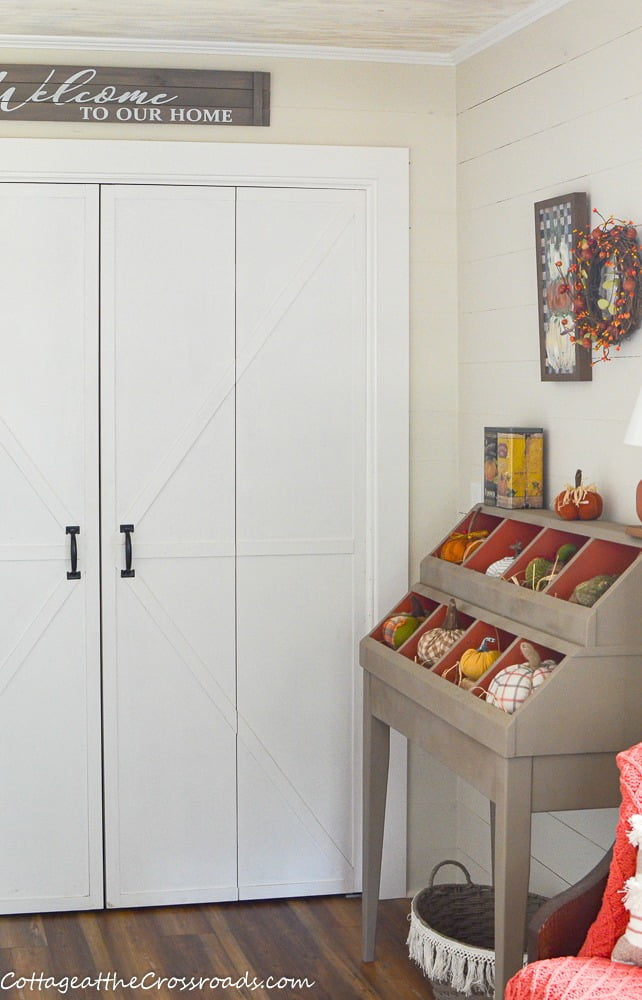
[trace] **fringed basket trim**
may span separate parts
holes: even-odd
[[[410,959],[417,963],[432,984],[436,1000],[495,1000],[494,891],[492,887],[474,884],[466,867],[456,860],[445,860],[434,867],[429,880],[429,885],[414,896],[409,917],[410,926],[407,942]],[[440,869],[447,865],[456,866],[464,874],[465,882],[435,885],[435,877]],[[527,901],[527,916],[529,920],[546,899],[530,892]]]
[[[473,991],[490,996],[494,996],[494,952],[462,943],[437,933],[428,928],[417,914],[413,905],[409,935],[407,941],[410,958],[418,964],[428,979],[449,984],[453,989],[469,996]]]
[[[466,946],[428,930],[417,921],[411,921],[407,944],[410,957],[422,970],[427,978],[439,982],[447,983],[458,992],[468,996],[473,990],[492,996],[495,990],[495,955],[485,949]]]

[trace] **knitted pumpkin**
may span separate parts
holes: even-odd
[[[489,685],[486,699],[487,703],[496,706],[511,715],[528,697],[535,690],[545,681],[557,664],[552,660],[542,660],[537,652],[529,642],[523,641],[519,647],[527,662],[510,665],[498,672],[492,679]]]
[[[451,599],[442,625],[428,630],[419,638],[417,649],[417,662],[424,666],[429,667],[442,656],[463,636],[465,629],[461,627],[455,601]]]

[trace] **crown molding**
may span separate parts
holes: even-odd
[[[265,57],[378,62],[441,66],[454,66],[451,54],[397,50],[247,42],[218,42],[129,38],[115,38],[72,36],[0,35],[0,49],[40,49],[115,52],[155,52],[217,56]]]
[[[0,49],[28,49],[73,50],[105,52],[160,52],[168,54],[189,54],[207,56],[236,56],[253,58],[262,57],[374,62],[432,66],[455,66],[476,54],[523,29],[543,17],[566,5],[571,0],[538,0],[524,11],[509,18],[496,27],[485,32],[449,53],[313,45],[223,41],[203,41],[132,38],[112,38],[85,36],[0,35]]]
[[[453,51],[450,55],[453,65],[457,65],[486,49],[509,37],[544,17],[568,4],[571,0],[540,0],[523,11],[510,17],[494,28],[484,32],[469,42],[462,45]]]

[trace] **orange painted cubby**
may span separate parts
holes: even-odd
[[[483,698],[492,680],[499,672],[507,667],[526,662],[520,647],[523,638],[518,637],[504,653],[480,679],[477,688],[474,693]],[[564,657],[559,651],[544,644],[533,641],[531,644],[539,654],[541,660],[552,660],[559,665]]]
[[[440,604],[436,609],[415,632],[399,650],[403,655],[412,660],[415,660],[418,646],[421,636],[431,629],[438,628],[442,626],[446,617],[448,607],[444,604]],[[463,613],[458,607],[458,614],[461,627],[467,629],[470,627],[474,620],[470,615]]]
[[[592,539],[562,571],[558,577],[546,588],[546,593],[565,600],[570,598],[576,586],[598,575],[605,574],[619,576],[627,570],[639,556],[640,550],[632,546],[621,544],[615,545],[610,542],[599,539]]]
[[[386,614],[372,631],[370,636],[377,641],[385,644],[383,638],[383,630],[386,621],[396,615],[407,614],[409,615],[413,613],[413,607],[416,601],[421,606],[424,616],[428,617],[434,613],[439,607],[439,602],[410,590],[395,607]]]
[[[442,538],[439,544],[431,553],[434,557],[439,557],[440,551],[443,544],[455,533],[466,533],[472,531],[488,531],[489,537],[503,522],[503,518],[499,515],[491,514],[473,509],[462,519],[458,523],[449,534]]]
[[[500,524],[477,550],[472,553],[465,563],[465,567],[485,574],[492,563],[509,556],[513,555],[515,551],[513,547],[516,543],[520,543],[523,551],[542,533],[541,527],[527,522],[521,522],[510,519],[506,519]]]
[[[567,568],[575,560],[579,558],[581,551],[588,541],[588,535],[583,535],[573,532],[555,528],[550,528],[540,532],[521,554],[517,561],[512,566],[507,576],[511,581],[515,580],[523,585],[525,571],[530,562],[536,558],[544,558],[554,564],[556,554],[563,545],[570,544],[575,545],[578,551],[566,564]]]
[[[516,638],[515,634],[484,621],[476,619],[460,640],[439,660],[430,669],[437,675],[456,684],[457,672],[454,668],[465,651],[479,648],[484,638],[489,637],[494,640],[491,648],[502,652],[510,647]]]

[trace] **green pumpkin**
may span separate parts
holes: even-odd
[[[617,575],[599,574],[577,585],[574,590],[570,598],[570,602],[579,604],[583,606],[591,607],[613,583],[617,579]]]
[[[525,585],[533,590],[537,590],[542,589],[541,582],[546,577],[550,576],[553,568],[553,563],[547,559],[542,557],[538,557],[531,560],[526,567],[525,572]]]

